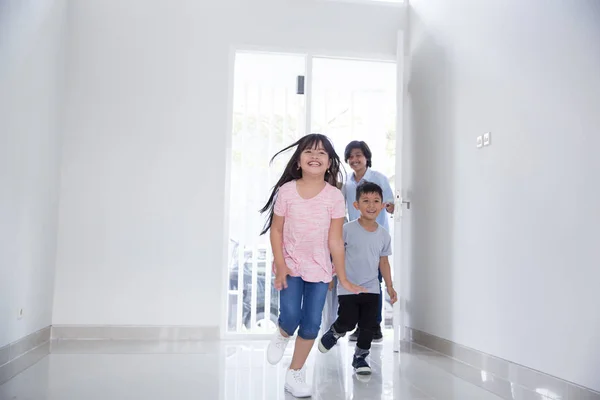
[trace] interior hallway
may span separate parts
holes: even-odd
[[[374,59],[397,59],[397,31],[404,31],[406,76],[404,181],[412,206],[406,213],[408,249],[403,292],[407,327],[422,332],[420,342],[466,361],[473,369],[426,351],[404,354],[402,367],[394,373],[394,355],[383,349],[381,398],[395,398],[393,392],[437,398],[485,398],[492,395],[467,382],[480,381],[504,398],[547,400],[600,400],[600,267],[600,189],[598,184],[600,133],[600,0],[414,0],[393,6],[367,0],[0,0],[0,383],[36,360],[42,360],[1,387],[2,399],[136,399],[140,396],[208,400],[262,395],[251,373],[265,373],[265,395],[284,396],[264,362],[264,344],[218,342],[225,325],[227,210],[231,68],[231,51],[238,47]],[[58,344],[48,357],[50,328],[77,333],[98,327],[176,330],[183,326],[203,332],[204,343],[71,342]],[[323,384],[319,396],[353,396],[354,382],[347,363],[315,353],[316,369],[343,379],[345,393]],[[150,352],[174,348],[196,354],[129,355],[88,353]],[[476,148],[476,137],[487,132],[493,133],[492,146]],[[380,385],[366,386],[377,399]]]

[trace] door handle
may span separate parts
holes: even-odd
[[[392,218],[396,217],[397,218],[402,217],[402,208],[404,204],[406,204],[406,208],[410,210],[411,202],[406,199],[403,198],[400,192],[396,192],[395,200],[394,205],[394,213],[392,217]]]

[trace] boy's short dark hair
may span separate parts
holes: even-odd
[[[359,201],[361,195],[366,194],[372,193],[376,193],[380,195],[382,202],[383,200],[383,194],[382,189],[378,184],[371,182],[365,181],[357,186],[356,191],[356,201]]]
[[[347,163],[353,149],[360,149],[364,155],[367,160],[367,168],[372,166],[371,162],[372,154],[370,149],[367,144],[363,141],[352,141],[345,147],[344,158],[346,163]]]

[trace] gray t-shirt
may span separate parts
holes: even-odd
[[[370,232],[365,229],[359,224],[358,219],[345,224],[343,228],[343,237],[345,244],[345,267],[348,280],[354,284],[364,287],[368,293],[380,294],[380,285],[378,276],[380,257],[391,255],[391,237],[387,230],[380,226],[374,232]],[[338,284],[338,295],[348,295],[353,294]]]

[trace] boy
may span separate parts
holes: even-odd
[[[382,188],[383,196],[383,200],[386,212],[381,212],[377,218],[377,222],[389,232],[389,216],[386,214],[393,214],[394,210],[394,198],[392,190],[388,180],[385,175],[372,169],[372,153],[368,145],[363,141],[351,141],[346,147],[344,153],[344,160],[351,168],[353,172],[349,173],[345,184],[342,189],[345,198],[349,221],[353,221],[359,217],[359,212],[352,206],[355,200],[356,187],[361,183],[368,181],[378,184]],[[375,333],[373,342],[380,342],[384,339],[381,330],[383,300],[383,296],[381,296],[377,319],[378,327]],[[356,341],[359,334],[359,328],[354,333],[350,335],[349,341]],[[382,277],[379,273],[379,282],[382,282]]]
[[[318,346],[321,353],[326,353],[337,343],[338,339],[354,328],[358,322],[359,330],[359,335],[352,364],[357,375],[371,375],[371,369],[366,360],[377,325],[378,308],[380,304],[381,289],[378,277],[380,269],[392,304],[396,302],[397,296],[392,284],[390,267],[388,257],[391,253],[391,235],[377,223],[377,218],[384,206],[382,189],[378,184],[366,182],[359,185],[356,190],[356,201],[352,204],[360,213],[359,219],[344,224],[343,233],[345,245],[345,258],[346,274],[349,280],[367,289],[367,293],[353,294],[338,285],[338,298],[339,302],[338,317],[327,332],[322,336]]]

